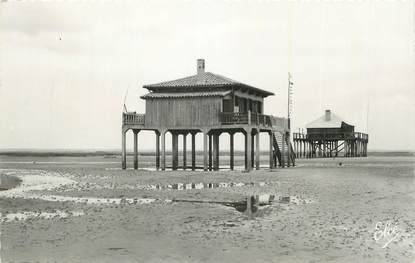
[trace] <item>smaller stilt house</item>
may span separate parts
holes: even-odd
[[[297,158],[331,157],[336,157],[340,156],[347,157],[358,157],[367,156],[368,133],[355,132],[355,127],[338,116],[329,110],[326,110],[324,115],[312,122],[306,125],[307,133],[293,133],[294,150],[296,153]]]
[[[289,137],[290,133],[287,119],[264,114],[264,98],[273,95],[273,93],[242,83],[220,75],[205,71],[205,62],[202,58],[197,63],[196,74],[180,79],[142,86],[150,92],[140,98],[145,100],[146,110],[145,114],[138,114],[134,112],[124,112],[122,116],[122,168],[126,169],[126,132],[131,129],[134,133],[134,169],[138,168],[138,156],[137,135],[142,130],[150,130],[155,132],[156,138],[156,168],[163,170],[171,167],[174,171],[179,168],[196,170],[196,144],[195,136],[199,133],[203,133],[203,170],[219,170],[219,138],[221,133],[229,133],[230,157],[230,169],[234,169],[234,134],[239,132],[245,135],[245,168],[250,171],[252,167],[260,168],[259,133],[268,133],[270,137],[269,158],[271,168],[276,166],[278,161],[279,166],[289,166],[294,164],[295,159]],[[165,135],[168,131],[172,136],[172,162],[170,167],[166,161]],[[186,136],[191,134],[191,164],[187,165],[186,154]],[[183,136],[183,164],[179,166],[178,159],[178,136]]]

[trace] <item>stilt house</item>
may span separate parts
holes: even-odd
[[[220,75],[205,71],[205,63],[204,59],[197,59],[196,74],[191,76],[174,80],[142,86],[150,92],[140,98],[146,102],[146,114],[138,114],[134,112],[123,112],[122,117],[122,168],[126,169],[126,132],[131,129],[134,135],[134,169],[138,168],[138,156],[137,135],[142,130],[151,130],[155,132],[156,138],[156,168],[163,170],[171,167],[174,171],[179,168],[190,169],[219,170],[219,137],[221,133],[230,133],[230,168],[234,169],[234,134],[239,132],[245,135],[245,169],[250,171],[253,167],[260,168],[260,159],[259,136],[260,132],[268,133],[270,137],[269,154],[269,167],[293,165],[295,160],[292,147],[288,137],[290,133],[287,119],[264,114],[264,98],[275,94],[270,92],[236,81]],[[203,133],[203,167],[196,167],[196,142],[195,137],[197,133]],[[165,135],[168,131],[172,134],[172,162],[170,167],[166,161]],[[186,163],[186,135],[191,135],[192,139],[191,152],[191,164]],[[178,135],[183,136],[183,165],[178,163]]]
[[[329,110],[326,110],[324,115],[312,122],[306,125],[307,133],[293,133],[293,139],[295,151],[298,158],[331,157],[336,157],[340,156],[349,157],[356,157],[367,156],[368,134],[357,132],[355,132],[355,127],[343,120],[338,116]]]

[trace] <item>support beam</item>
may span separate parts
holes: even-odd
[[[209,169],[211,172],[212,168],[212,134],[209,134]]]
[[[122,158],[121,156],[122,160],[122,169],[126,169],[126,132],[128,131],[124,131],[122,128]]]
[[[191,133],[192,143],[192,170],[194,171],[196,168],[196,154],[195,145],[196,147],[195,143],[196,133],[192,132],[194,133]]]
[[[228,133],[230,134],[230,170],[234,170],[234,133],[232,132]]]
[[[255,166],[255,135],[256,134],[252,133],[251,138],[251,163],[250,161],[251,168],[254,168]]]
[[[187,162],[187,144],[186,146],[187,142],[187,133],[184,133],[183,136],[183,169],[186,170]]]
[[[156,139],[156,169],[159,170],[160,168],[160,133],[159,131],[155,131]]]
[[[204,159],[203,157],[204,163],[204,171],[207,171],[208,169],[208,136],[207,131],[204,131],[203,134],[203,151]]]
[[[220,134],[219,133],[215,133],[214,135],[213,133],[213,170],[218,171],[219,169],[219,138]]]
[[[133,130],[134,136],[134,169],[137,170],[138,168],[138,134],[139,130]]]
[[[162,130],[161,133],[161,170],[163,170],[163,172],[166,168],[166,159],[165,142],[165,137],[166,131]]]
[[[290,141],[289,135],[290,137],[289,133],[286,133],[285,140],[286,145],[287,149],[286,148],[287,152],[287,166],[290,167],[291,161],[290,154],[291,156],[291,150],[290,143],[289,139]]]
[[[246,142],[245,146],[246,156],[246,171],[251,171],[252,167],[252,147],[252,134],[250,130],[249,129],[246,133]]]
[[[175,132],[173,132],[172,135],[172,168],[173,170],[177,170],[178,166],[178,134]]]
[[[248,155],[247,157],[248,151],[248,146],[247,148],[248,142],[247,135],[245,132],[244,137],[245,135],[244,142],[244,162],[245,170],[248,170]]]
[[[273,154],[274,156],[273,145],[273,133],[271,132],[269,132],[269,168],[272,169],[274,168],[274,159]]]
[[[256,170],[259,170],[260,168],[260,132],[258,131],[255,137],[256,137],[256,146],[255,150],[256,154],[255,162],[256,166]]]
[[[281,154],[281,158],[282,164],[279,166],[285,167],[286,161],[286,156],[285,143],[286,145],[285,140],[285,133],[282,133]]]

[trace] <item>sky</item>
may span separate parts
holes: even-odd
[[[275,96],[265,99],[264,113],[283,117],[287,115],[287,76],[290,71],[294,80],[293,95],[292,126],[294,132],[324,114],[324,109],[330,109],[346,121],[357,126],[355,130],[370,133],[369,150],[415,150],[415,1],[301,1],[161,1],[97,1],[17,2],[1,2],[0,10],[0,149],[119,149],[121,144],[121,117],[124,99],[129,111],[145,112],[145,102],[138,97],[147,93],[142,85],[180,78],[196,73],[196,59],[205,58],[207,71],[220,74],[247,84],[273,92]],[[153,132],[142,132],[139,138],[139,149],[154,149]],[[127,141],[132,148],[132,134]]]

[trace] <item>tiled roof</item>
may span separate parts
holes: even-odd
[[[342,119],[342,118],[335,114],[331,112],[331,115],[330,120],[326,120],[325,115],[324,115],[316,120],[307,124],[306,127],[307,128],[340,128],[343,122],[349,125],[352,125],[347,123]]]
[[[187,77],[169,81],[154,84],[144,85],[143,87],[150,90],[162,88],[167,88],[190,87],[213,87],[234,86],[242,86],[253,90],[263,94],[267,96],[270,95],[274,95],[273,93],[253,87],[231,79],[220,75],[209,72],[205,72],[198,74]]]
[[[151,92],[145,95],[141,96],[142,99],[155,98],[176,98],[197,97],[207,97],[218,96],[222,97],[227,95],[232,92],[230,91],[197,91],[193,92],[183,92],[179,93],[165,92]]]

